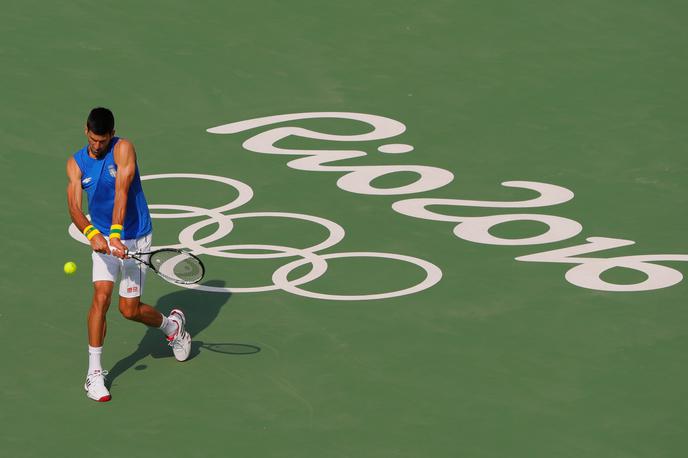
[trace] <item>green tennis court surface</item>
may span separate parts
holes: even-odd
[[[685,88],[688,6],[680,2],[526,2],[493,1],[299,2],[4,2],[0,13],[0,157],[4,259],[0,266],[0,341],[4,353],[0,379],[0,455],[10,457],[79,456],[135,457],[524,457],[684,457],[688,448],[688,344],[686,296],[688,173]],[[91,297],[89,249],[68,234],[65,160],[85,143],[82,127],[89,109],[100,104],[113,109],[118,134],[134,141],[155,226],[154,245],[195,244],[208,270],[201,291],[176,287],[149,275],[143,299],[165,312],[176,306],[185,309],[195,342],[191,361],[177,364],[159,332],[124,320],[112,304],[103,361],[111,373],[113,402],[101,404],[86,399],[82,387],[87,364],[85,319]],[[293,115],[253,126],[233,123],[280,115]],[[79,265],[75,276],[65,276],[61,266],[71,259]],[[418,192],[393,192],[418,182]],[[211,129],[232,124],[235,134]],[[367,115],[370,123],[345,114]]]

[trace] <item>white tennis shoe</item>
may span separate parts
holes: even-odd
[[[96,370],[93,372],[88,374],[84,387],[89,398],[99,402],[106,402],[111,400],[111,396],[108,390],[105,386],[105,376],[109,373],[105,370]]]
[[[172,309],[168,318],[177,324],[177,331],[172,335],[167,337],[170,346],[172,347],[175,358],[179,361],[185,361],[189,356],[191,349],[191,337],[185,328],[186,320],[183,312],[178,309]]]

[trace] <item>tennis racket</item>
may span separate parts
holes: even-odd
[[[134,259],[148,266],[158,275],[167,281],[178,284],[194,284],[200,282],[204,276],[205,270],[204,265],[198,257],[186,251],[169,248],[165,248],[149,252],[137,252],[131,253],[127,252],[127,257]]]

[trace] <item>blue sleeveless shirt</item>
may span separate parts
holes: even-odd
[[[74,154],[74,158],[82,173],[81,184],[88,196],[88,208],[92,224],[104,235],[109,236],[114,204],[117,166],[114,160],[114,147],[120,138],[114,136],[107,152],[102,158],[95,159],[88,155],[88,145]],[[135,239],[146,235],[152,232],[152,224],[147,202],[144,195],[139,174],[138,165],[136,164],[135,176],[129,188],[125,219],[123,226],[122,239]]]

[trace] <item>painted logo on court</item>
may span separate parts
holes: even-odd
[[[348,149],[327,150],[323,149],[286,149],[275,146],[279,141],[292,136],[323,141],[354,142],[385,140],[399,135],[407,129],[401,122],[377,115],[345,112],[312,112],[278,115],[240,121],[209,128],[208,132],[214,134],[234,134],[282,123],[311,119],[338,119],[365,123],[373,129],[369,132],[356,135],[334,135],[299,127],[279,126],[256,134],[244,141],[243,147],[252,152],[286,156],[299,156],[287,162],[288,167],[299,170],[317,172],[332,172],[340,175],[336,183],[339,188],[350,193],[373,195],[401,195],[418,193],[438,189],[453,181],[454,175],[449,171],[435,167],[420,165],[342,165],[339,161],[367,156],[367,152]],[[574,199],[574,192],[555,184],[527,181],[504,181],[501,186],[526,189],[536,192],[538,197],[523,201],[489,201],[441,198],[410,198],[396,201],[391,207],[398,213],[409,217],[451,223],[456,237],[470,242],[489,245],[522,246],[546,244],[570,239],[583,231],[583,225],[571,219],[547,214],[511,213],[479,217],[449,215],[432,209],[433,206],[473,207],[512,209],[551,207]],[[683,275],[677,270],[655,262],[688,261],[688,254],[653,254],[599,258],[586,255],[635,244],[632,240],[590,236],[585,243],[554,250],[522,255],[514,259],[518,261],[573,264],[565,273],[565,280],[577,286],[594,290],[628,292],[653,290],[669,287],[681,282]],[[490,228],[515,221],[534,221],[544,223],[547,227],[546,231],[536,236],[514,239],[501,238],[490,234]],[[607,282],[600,277],[603,273],[614,268],[625,268],[643,273],[648,278],[635,284],[618,284]],[[383,188],[373,186],[374,179],[400,172],[414,172],[419,176],[414,182],[397,187]],[[411,144],[388,143],[376,148],[380,153],[401,154],[413,151]]]
[[[224,205],[211,209],[185,205],[161,204],[149,204],[150,210],[162,210],[175,212],[151,213],[152,218],[169,219],[202,217],[205,218],[188,226],[179,233],[179,244],[152,247],[152,251],[159,248],[187,248],[197,255],[247,260],[286,258],[296,258],[273,271],[271,284],[257,287],[218,287],[203,285],[178,285],[186,288],[214,292],[251,293],[281,290],[297,295],[309,298],[341,301],[387,299],[420,292],[433,286],[441,280],[442,272],[437,266],[423,259],[401,254],[380,252],[340,252],[320,254],[334,247],[346,237],[344,228],[331,220],[307,214],[280,212],[259,212],[239,213],[235,211],[253,199],[253,192],[250,186],[238,180],[220,176],[184,173],[170,173],[142,176],[142,180],[168,179],[172,180],[185,179],[207,180],[225,184],[238,193],[237,197]],[[336,295],[308,291],[304,285],[321,277],[328,269],[328,260],[341,258],[378,258],[413,264],[426,273],[422,282],[395,290],[362,295]],[[304,221],[323,227],[329,233],[325,239],[309,247],[292,247],[267,244],[236,244],[208,247],[228,235],[232,232],[236,220],[250,218],[276,218]],[[71,223],[69,233],[75,240],[88,245],[88,239]],[[289,280],[288,278],[293,271],[304,265],[310,265],[311,270],[300,278]],[[208,226],[216,227],[212,234],[197,239],[197,233]],[[261,250],[261,253],[248,253],[247,250]]]

